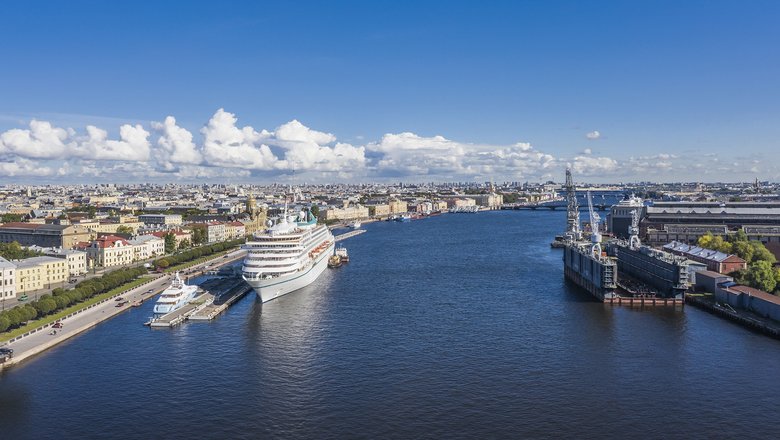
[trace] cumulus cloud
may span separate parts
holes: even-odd
[[[742,166],[741,173],[761,162],[760,170],[768,175],[778,174],[778,167],[766,161],[759,161],[754,157],[743,158],[691,153],[638,155],[619,159],[597,155],[589,147],[572,156],[554,156],[527,143],[499,144],[468,143],[437,135],[430,136],[407,132],[388,133],[373,141],[363,141],[358,137],[353,137],[354,144],[339,140],[335,134],[309,127],[297,119],[280,125],[271,131],[238,125],[237,115],[219,108],[200,130],[184,126],[172,116],[143,125],[119,125],[117,134],[111,134],[112,127],[89,125],[84,129],[57,127],[47,121],[33,120],[26,127],[9,129],[0,133],[0,176],[17,178],[22,176],[66,180],[75,176],[88,177],[93,180],[158,181],[180,180],[185,181],[252,179],[270,181],[293,170],[308,181],[407,179],[416,180],[559,179],[568,163],[576,174],[596,180],[630,177],[684,176],[693,168],[699,174],[733,172]],[[594,130],[587,138],[600,138],[601,134]],[[749,170],[752,176],[759,167]]]
[[[328,145],[336,142],[336,138],[333,134],[312,130],[295,119],[278,127],[267,142],[271,145],[284,149],[284,159],[277,164],[277,168],[284,169],[298,169],[318,171],[329,171],[336,172],[346,169],[362,168],[366,161],[364,147],[356,147],[347,143],[336,143],[332,146]]]
[[[236,126],[237,119],[234,114],[219,109],[201,130],[204,137],[203,154],[206,161],[215,166],[263,170],[269,170],[274,169],[277,159],[268,146],[261,143],[261,141],[271,136],[267,131],[257,132],[250,125],[240,128]]]
[[[0,135],[0,154],[12,154],[23,157],[42,159],[61,158],[66,154],[70,147],[65,143],[72,134],[72,133],[65,129],[54,127],[48,122],[44,121],[32,120],[29,124],[29,129],[12,129],[5,132]]]
[[[588,155],[581,155],[575,157],[571,165],[572,171],[578,175],[587,176],[591,176],[610,175],[619,170],[619,165],[617,161],[608,157],[596,157]]]
[[[33,176],[38,177],[45,176],[49,176],[53,174],[53,170],[49,167],[40,166],[39,164],[31,160],[23,158],[18,158],[12,161],[0,161],[0,175],[9,177],[26,176]]]
[[[462,143],[448,139],[442,136],[424,137],[413,133],[405,132],[398,134],[385,134],[380,142],[367,144],[366,149],[380,157],[374,166],[379,174],[386,173],[398,175],[457,177],[491,176],[495,175],[521,177],[536,173],[551,166],[555,160],[552,156],[535,150],[529,143],[518,143],[507,146]]]
[[[601,134],[599,131],[596,130],[586,133],[585,137],[589,140],[596,140],[601,138]]]
[[[172,116],[167,116],[163,123],[157,122],[152,122],[152,127],[161,134],[157,142],[159,149],[158,159],[165,169],[171,169],[175,168],[175,164],[197,164],[201,163],[203,159],[201,154],[193,140],[192,133],[176,124],[176,119]]]

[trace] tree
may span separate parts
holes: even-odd
[[[176,239],[174,234],[170,232],[164,235],[165,249],[165,254],[169,254],[173,253],[176,249]]]
[[[181,249],[186,249],[192,246],[189,239],[184,239],[179,243],[178,248]]]
[[[732,243],[747,242],[748,240],[747,234],[745,233],[743,229],[736,230],[738,231],[729,238]]]
[[[733,250],[735,254],[747,262],[752,262],[754,252],[754,248],[749,242],[745,241],[736,241],[733,246]]]
[[[126,225],[121,225],[117,228],[116,232],[117,234],[126,235],[132,235],[134,232],[132,228]]]
[[[199,245],[207,242],[207,232],[205,227],[201,226],[193,228],[192,233],[192,241],[194,245]]]
[[[771,264],[775,263],[777,261],[775,257],[764,245],[764,244],[758,241],[751,241],[750,244],[753,247],[754,251],[752,258],[752,262],[765,261]]]
[[[712,244],[715,238],[713,234],[712,233],[708,231],[708,232],[700,237],[697,241],[698,246],[707,249],[713,249]]]
[[[156,261],[155,264],[158,268],[162,268],[164,269],[170,266],[170,264],[168,260],[164,258]]]
[[[317,205],[312,205],[310,209],[311,212],[314,217],[317,218],[319,217],[319,206]]]
[[[771,264],[767,261],[757,261],[750,266],[747,272],[746,278],[750,286],[767,292],[772,292],[775,288],[777,284],[775,277],[775,272]]]
[[[11,325],[10,319],[3,313],[4,314],[0,314],[0,333],[6,331]]]

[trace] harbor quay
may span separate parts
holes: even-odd
[[[76,336],[89,329],[131,308],[133,303],[145,301],[158,295],[170,282],[170,275],[151,275],[148,282],[127,291],[118,294],[104,301],[61,320],[61,327],[55,329],[52,323],[13,339],[3,346],[14,350],[13,356],[5,362],[0,364],[0,369],[8,368]],[[245,251],[237,250],[229,253],[225,256],[218,257],[188,268],[189,272],[196,273],[207,266],[212,268],[224,266],[244,257]],[[122,297],[124,305],[117,307],[118,303],[116,299]]]

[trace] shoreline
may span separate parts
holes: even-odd
[[[169,283],[170,273],[154,276],[147,282],[126,291],[121,292],[103,301],[61,320],[63,326],[56,335],[52,335],[47,332],[51,324],[35,330],[25,336],[8,343],[7,347],[15,350],[13,357],[0,365],[0,372],[8,368],[19,364],[110,319],[131,308],[133,302],[139,300],[146,301],[158,295]],[[213,264],[209,267],[222,267],[244,257],[244,252],[240,249],[227,254],[229,258],[221,256],[203,262],[187,269],[194,270],[202,269],[206,264]],[[121,296],[127,297],[128,303],[121,307],[116,307],[115,299]],[[76,325],[72,330],[69,325]]]

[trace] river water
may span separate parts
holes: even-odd
[[[252,293],[212,323],[188,323],[171,330],[152,330],[143,326],[153,304],[129,311],[29,361],[3,372],[0,378],[0,439],[89,438],[116,439],[266,438],[779,438],[780,419],[773,414],[780,402],[780,342],[754,333],[696,309],[633,309],[596,303],[563,279],[560,252],[549,247],[550,238],[562,230],[566,215],[561,211],[514,211],[447,215],[406,223],[383,222],[366,225],[368,232],[345,242],[353,261],[339,269],[327,271],[311,286],[262,305]]]

